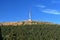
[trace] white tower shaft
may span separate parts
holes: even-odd
[[[29,10],[29,21],[31,21],[31,12]]]

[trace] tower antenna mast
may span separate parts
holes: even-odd
[[[29,12],[29,19],[27,20],[32,21],[31,18],[31,9]]]

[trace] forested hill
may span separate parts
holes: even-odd
[[[60,40],[60,25],[55,24],[46,22],[42,23],[44,22],[37,22],[33,21],[35,22],[21,22],[24,24],[18,25],[2,25],[0,26],[3,40]]]

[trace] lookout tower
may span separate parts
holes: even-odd
[[[28,21],[32,22],[31,15],[31,11],[29,11],[29,17]]]
[[[24,25],[27,24],[27,25],[31,25],[32,23],[31,15],[31,11],[29,11],[28,16],[28,20],[25,21]]]

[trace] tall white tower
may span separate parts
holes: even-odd
[[[31,11],[29,11],[29,17],[28,21],[32,21],[31,18]]]

